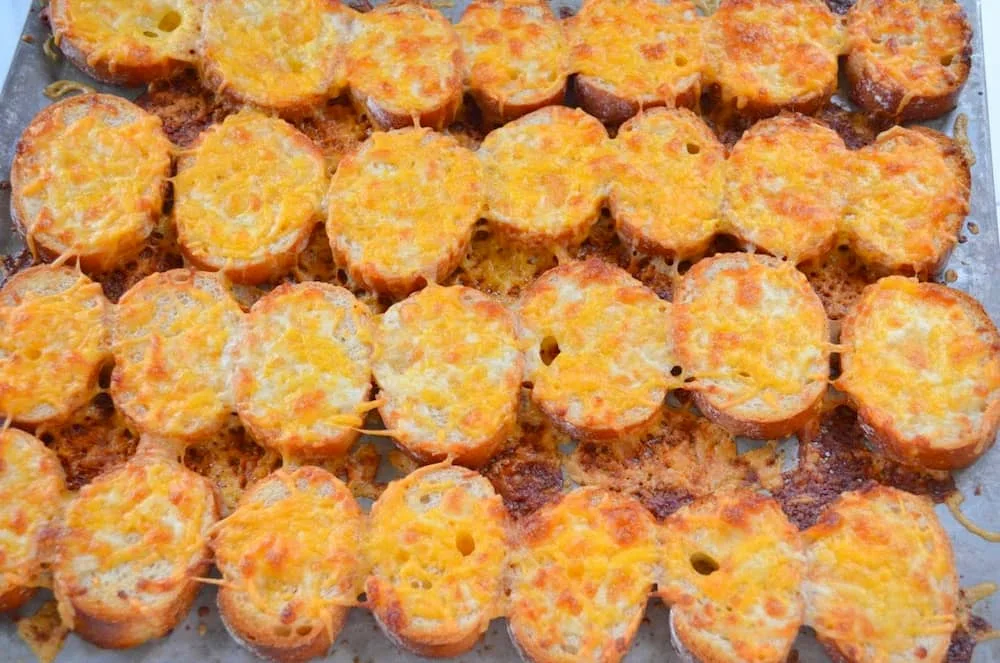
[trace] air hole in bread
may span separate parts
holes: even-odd
[[[683,369],[680,365],[676,365],[674,366],[673,366],[670,372],[672,376],[677,377],[678,377],[683,373]]]
[[[692,266],[692,262],[688,260],[683,260],[678,264],[677,269],[678,274],[682,275],[686,273]]]
[[[361,604],[366,603],[367,599],[366,592],[362,592],[357,595],[356,600],[359,604]]]
[[[150,31],[143,31],[143,35],[150,38],[157,38],[159,37],[158,33],[157,33]]]
[[[291,635],[291,629],[287,626],[282,625],[276,626],[273,630],[275,635],[279,637],[287,637]]]
[[[347,284],[347,272],[343,269],[338,269],[336,273],[336,278],[339,284]]]
[[[487,240],[490,236],[490,232],[486,229],[479,229],[474,233],[473,240],[476,241],[483,241]]]
[[[690,560],[691,565],[694,570],[701,575],[708,576],[719,570],[719,563],[711,556],[703,552],[697,552],[691,555]]]
[[[305,625],[299,626],[296,630],[296,634],[300,636],[308,636],[313,630],[311,625]]]
[[[691,142],[686,145],[686,149],[689,154],[694,155],[698,154],[700,151],[700,146]]]
[[[686,66],[688,62],[686,58],[682,56],[678,55],[675,59],[675,65],[679,67],[682,67]]]
[[[553,363],[560,353],[560,349],[557,340],[551,336],[546,336],[542,341],[539,350],[539,355],[544,365],[548,366]]]
[[[953,55],[946,55],[948,56],[943,56],[940,60],[941,65],[947,67],[951,65],[953,61]]]
[[[475,549],[475,539],[467,532],[461,531],[456,534],[456,547],[461,554],[465,557],[469,556]]]
[[[163,32],[171,32],[177,29],[181,23],[181,15],[175,11],[167,11],[160,20],[157,25],[157,29]]]
[[[113,363],[107,362],[101,368],[98,377],[98,384],[101,389],[108,389],[110,386],[113,369]]]

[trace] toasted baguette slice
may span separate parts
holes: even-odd
[[[230,375],[236,334],[243,317],[241,309],[215,276],[185,268],[151,274],[122,295],[113,317],[112,342],[115,364],[111,382],[111,394],[116,405],[142,432],[193,441],[212,435],[222,427],[234,407]]]
[[[213,527],[209,541],[224,581],[217,598],[222,622],[238,642],[260,657],[282,663],[303,661],[323,656],[334,642],[362,588],[364,573],[362,535],[364,516],[350,491],[342,482],[324,470],[307,466],[291,471],[279,469],[245,493],[236,511]]]
[[[605,173],[600,163],[608,157],[607,133],[599,121],[579,110],[560,106],[550,106],[527,115],[488,134],[478,151],[483,167],[487,206],[485,216],[501,234],[529,245],[577,245],[583,241],[597,217],[606,194]]]
[[[841,374],[835,385],[847,393],[876,444],[886,453],[905,462],[935,469],[953,469],[968,466],[993,445],[1000,423],[1000,333],[980,304],[969,295],[941,285],[917,282],[901,277],[887,277],[868,287],[844,320],[841,335]]]
[[[576,489],[518,522],[515,533],[516,541],[511,551],[507,582],[509,589],[508,622],[511,638],[525,660],[533,663],[618,662],[628,651],[643,616],[656,573],[658,558],[655,520],[636,500],[594,486]]]
[[[654,109],[642,113],[621,126],[613,143],[617,159],[610,189],[609,204],[619,236],[635,250],[681,260],[700,256],[708,247],[718,228],[720,207],[725,177],[725,149],[712,131],[698,116],[686,109],[672,110]]]
[[[168,452],[146,443],[130,460],[84,486],[68,506],[59,539],[54,567],[54,589],[62,619],[80,636],[98,646],[115,649],[129,648],[166,634],[185,617],[200,587],[193,579],[203,575],[210,565],[210,552],[205,542],[210,528],[220,515],[216,491],[208,480],[184,468]]]
[[[796,114],[788,114],[759,122],[743,135],[731,151],[727,164],[726,191],[722,207],[724,229],[745,242],[775,256],[797,263],[820,257],[833,248],[844,215],[849,184],[848,151],[839,135],[815,119]]]
[[[567,263],[546,272],[524,292],[518,304],[518,331],[526,361],[525,378],[532,383],[532,399],[556,424],[575,437],[614,438],[645,425],[661,412],[675,362],[671,334],[671,305],[622,270],[595,258],[581,262]]]
[[[847,14],[847,75],[851,99],[864,108],[900,122],[935,118],[954,108],[960,91],[967,79],[971,68],[971,28],[961,4],[952,0],[925,0],[917,3],[907,0],[859,0]]]
[[[380,293],[400,298],[430,283],[440,281],[453,271],[463,257],[483,205],[480,167],[473,153],[459,145],[454,138],[425,129],[404,129],[385,133],[375,133],[356,151],[343,159],[332,179],[328,199],[327,233],[337,264],[345,265],[355,282]]]
[[[32,426],[45,422],[65,419],[97,393],[99,373],[110,360],[109,328],[111,308],[100,286],[78,271],[64,267],[41,265],[17,273],[0,290],[0,419],[9,418],[17,423]]]
[[[862,490],[844,493],[821,517],[817,524],[804,532],[808,572],[801,589],[806,602],[806,622],[816,630],[817,636],[833,657],[850,663],[944,661],[955,626],[959,588],[952,547],[929,499],[884,486],[873,485]]]
[[[843,229],[854,252],[872,267],[883,272],[913,274],[927,278],[942,268],[957,240],[959,231],[968,213],[971,181],[969,166],[957,144],[948,136],[924,127],[894,127],[879,135],[875,143],[854,153],[855,181],[850,189]]]
[[[327,184],[325,160],[322,153],[307,137],[285,122],[253,111],[243,111],[232,115],[202,133],[190,156],[180,160],[174,183],[174,216],[181,248],[190,261],[199,268],[222,272],[232,280],[245,283],[258,283],[279,277],[291,268],[313,229],[322,219],[322,203]]]
[[[18,429],[11,428],[0,432],[0,613],[18,608],[32,596],[34,588],[42,584],[43,565],[48,562],[48,543],[67,496],[63,469],[56,454],[35,437]]]
[[[493,619],[502,613],[502,578],[506,560],[506,509],[488,480],[473,471],[448,465],[431,465],[389,484],[371,510],[368,554],[372,567],[365,586],[368,605],[385,634],[397,645],[424,657],[454,657],[472,648]]]
[[[394,0],[358,17],[355,22],[352,40],[348,50],[348,78],[353,102],[369,116],[373,124],[383,129],[394,129],[413,125],[442,129],[454,120],[462,101],[464,61],[460,40],[452,24],[438,11],[420,0]]]
[[[664,521],[664,576],[658,584],[658,594],[670,607],[671,638],[675,647],[690,660],[705,662],[785,663],[803,620],[804,605],[799,589],[806,570],[803,545],[796,527],[790,523],[775,500],[747,489],[724,489],[682,508]]]
[[[197,60],[196,46],[198,40],[203,0],[54,0],[49,5],[50,22],[60,50],[75,65],[90,76],[111,84],[135,86],[179,73]]]
[[[744,117],[765,117],[787,109],[811,115],[827,102],[837,88],[838,57],[844,49],[844,37],[841,23],[822,0],[722,0],[716,12],[709,18],[706,33],[706,81],[717,86],[723,104]]]
[[[66,99],[41,111],[22,134],[11,168],[11,213],[15,222],[25,234],[28,245],[51,257],[66,255],[78,257],[85,270],[106,271],[138,253],[160,218],[171,167],[170,145],[159,119],[122,98],[109,95],[87,94]]]
[[[567,22],[572,46],[572,66],[577,75],[574,85],[581,108],[609,124],[620,124],[644,108],[656,106],[694,107],[700,99],[703,62],[702,20],[692,0],[585,0],[579,12]]]
[[[483,114],[486,126],[501,124],[544,106],[562,103],[570,70],[569,45],[562,26],[545,0],[473,0],[456,26],[464,52],[466,85]]]
[[[722,254],[698,262],[683,278],[674,299],[674,334],[679,360],[699,408],[709,418],[736,434],[759,439],[776,439],[803,430],[817,418],[829,377],[829,323],[821,302],[805,278],[792,264],[770,257],[745,254]]]

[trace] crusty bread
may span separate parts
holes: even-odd
[[[339,479],[317,467],[305,466],[292,471],[279,469],[245,493],[236,511],[212,529],[209,542],[224,580],[217,597],[222,621],[236,640],[258,656],[280,663],[304,661],[323,656],[335,640],[364,583],[362,535],[364,516],[350,491]]]
[[[313,229],[322,219],[322,203],[327,184],[324,155],[307,137],[285,122],[253,111],[242,111],[203,131],[189,155],[180,160],[174,182],[174,217],[181,249],[190,261],[199,268],[222,272],[232,280],[245,283],[258,283],[279,277],[291,268]]]
[[[718,255],[698,262],[683,278],[674,299],[674,332],[677,354],[687,381],[684,387],[693,391],[696,404],[705,415],[736,434],[759,439],[776,439],[804,430],[817,419],[829,377],[829,323],[819,297],[811,289],[805,277],[792,264],[771,257],[738,253]]]
[[[360,16],[355,20],[352,40],[348,50],[348,77],[352,101],[368,115],[373,124],[383,129],[393,129],[413,125],[442,129],[453,121],[462,102],[464,61],[460,40],[453,26],[440,12],[421,0],[394,0]]]
[[[502,579],[506,558],[506,510],[488,480],[473,471],[448,465],[431,465],[391,483],[372,507],[367,548],[372,569],[365,585],[367,603],[386,635],[396,644],[421,656],[444,657],[456,656],[472,648],[495,616],[502,614]]]
[[[808,572],[801,589],[806,602],[806,622],[816,630],[817,636],[834,658],[849,663],[908,663],[944,661],[956,623],[959,587],[951,544],[936,515],[930,500],[889,487],[874,485],[861,490],[844,493],[821,517],[817,524],[804,532]]]
[[[52,527],[61,513],[66,492],[64,473],[57,456],[35,437],[18,429],[10,428],[0,432],[0,613],[16,609],[30,598],[36,587],[42,584],[43,565],[47,563]]]
[[[992,445],[1000,427],[1000,333],[980,304],[969,295],[941,285],[919,282],[901,277],[887,277],[868,287],[844,320],[841,335],[841,374],[835,385],[847,393],[874,442],[886,453],[905,462],[934,469],[953,469],[970,465]]]
[[[40,265],[20,272],[12,277],[0,291],[0,419],[9,418],[17,423],[32,426],[42,423],[63,420],[97,393],[99,372],[111,359],[109,341],[110,304],[104,297],[101,286],[73,268]]]
[[[572,48],[572,68],[576,73],[575,88],[581,108],[605,122],[616,126],[643,109],[655,106],[695,107],[700,99],[703,62],[702,20],[692,0],[585,0],[578,13],[567,21]]]
[[[474,154],[459,145],[455,139],[426,129],[407,128],[395,131],[374,133],[359,149],[343,159],[332,179],[328,199],[327,232],[336,262],[345,267],[356,283],[380,293],[400,297],[447,276],[460,262],[470,239],[473,225],[482,211],[483,203],[480,168]]]
[[[214,275],[187,269],[176,269],[151,275],[138,283],[122,296],[113,317],[112,342],[115,364],[111,382],[111,394],[117,407],[143,432],[193,441],[209,436],[221,428],[234,408],[231,380],[232,358],[237,331],[243,316],[239,306]]]
[[[557,502],[545,506],[517,523],[514,546],[511,550],[507,584],[510,591],[508,613],[510,636],[525,660],[534,663],[574,663],[580,661],[616,663],[627,653],[643,616],[659,560],[655,520],[636,500],[596,487],[582,487],[562,496]]]
[[[177,74],[197,60],[196,46],[200,28],[203,0],[53,0],[49,6],[50,22],[60,50],[76,66],[93,77],[111,84],[134,86]]]
[[[160,217],[171,168],[170,144],[162,130],[161,121],[125,99],[111,95],[85,94],[53,104],[36,115],[19,140],[11,170],[11,215],[26,237],[28,245],[48,256],[77,256],[86,270],[105,271],[138,254]]]
[[[744,488],[722,490],[683,507],[663,522],[664,570],[658,585],[658,595],[671,606],[670,619],[672,641],[679,651],[698,663],[785,663],[802,622],[804,606],[799,588],[805,573],[805,557],[798,529],[787,519],[776,500]]]
[[[691,111],[684,109],[675,110],[651,109],[622,124],[612,145],[617,158],[610,187],[609,204],[618,234],[626,243],[637,250],[679,260],[699,257],[707,248],[718,230],[720,207],[725,179],[726,157],[725,149],[708,126]]]
[[[970,72],[972,31],[961,4],[953,0],[859,0],[847,14],[847,60],[846,71],[851,99],[864,108],[900,122],[935,118],[954,108],[958,95]]]
[[[170,455],[172,451],[146,443],[130,460],[84,486],[68,506],[58,539],[56,557],[53,567],[55,592],[61,617],[81,637],[101,647],[117,649],[132,647],[166,634],[185,617],[199,588],[194,579],[208,571],[210,554],[206,541],[210,526],[218,519],[219,507],[215,489],[206,479],[184,468]]]
[[[662,410],[674,364],[671,334],[671,305],[622,270],[595,258],[584,261],[564,264],[545,273],[524,292],[518,304],[518,331],[525,358],[525,379],[532,383],[532,399],[556,424],[573,436],[599,438],[616,437],[647,424]]]

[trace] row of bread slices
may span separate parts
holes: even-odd
[[[645,106],[697,106],[703,89],[714,89],[737,113],[764,117],[785,109],[812,112],[827,102],[837,87],[839,55],[847,55],[847,73],[853,100],[873,111],[901,120],[933,118],[951,109],[970,69],[971,30],[961,6],[953,0],[859,0],[843,21],[820,0],[722,0],[713,16],[703,17],[692,0],[586,0],[576,16],[560,22],[543,0],[476,0],[455,27],[431,6],[417,2],[391,2],[363,15],[328,0],[178,0],[142,5],[124,0],[53,0],[50,12],[54,34],[63,52],[85,72],[108,82],[139,84],[197,65],[205,86],[239,102],[288,114],[305,113],[348,89],[354,102],[384,129],[416,124],[441,128],[454,120],[467,88],[491,123],[502,122],[564,98],[570,74],[575,74],[575,92],[583,107],[606,122],[619,124]]]
[[[366,517],[343,482],[314,466],[278,470],[251,487],[232,514],[219,522],[218,500],[211,483],[176,462],[171,449],[144,438],[136,455],[71,496],[66,493],[58,460],[37,438],[13,428],[0,435],[0,609],[16,608],[50,573],[61,616],[80,636],[102,647],[125,648],[165,635],[185,617],[201,582],[217,583],[220,614],[231,635],[257,654],[275,661],[302,661],[325,654],[335,640],[351,606],[367,607],[393,643],[424,656],[452,657],[472,648],[493,619],[505,615],[513,642],[529,662],[615,662],[627,654],[651,593],[669,604],[673,644],[697,661],[784,663],[802,624],[810,625],[836,659],[854,663],[943,661],[958,620],[958,583],[951,546],[928,499],[879,485],[842,495],[811,528],[799,533],[773,498],[742,488],[727,488],[685,506],[659,523],[633,498],[595,487],[578,488],[519,521],[513,521],[489,481],[471,470],[447,464],[427,466],[389,484]],[[221,579],[203,578],[213,558]]]
[[[845,391],[885,452],[907,463],[939,469],[967,466],[990,448],[1000,423],[1000,334],[980,305],[961,291],[895,276],[870,285],[844,321],[840,347],[830,344],[830,326],[821,302],[799,270],[772,257],[732,252],[701,260],[682,277],[672,305],[622,270],[597,259],[566,263],[548,271],[527,288],[511,310],[476,289],[431,285],[375,316],[346,289],[318,282],[280,285],[244,313],[217,276],[184,268],[151,275],[135,285],[112,307],[97,284],[68,267],[40,266],[16,274],[0,292],[0,413],[24,427],[64,418],[94,395],[100,370],[114,358],[109,390],[116,405],[142,433],[191,442],[216,434],[235,410],[255,440],[291,459],[327,457],[344,453],[363,429],[367,412],[378,409],[389,437],[423,463],[449,457],[474,468],[484,464],[513,430],[521,385],[530,387],[532,399],[557,426],[580,439],[613,439],[654,423],[671,388],[690,390],[703,414],[735,433],[762,440],[813,431],[829,386],[831,350],[839,352],[842,371],[834,386]],[[371,400],[372,377],[379,393]]]

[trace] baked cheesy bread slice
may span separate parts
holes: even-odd
[[[346,268],[353,280],[361,286],[398,298],[446,277],[460,263],[471,237],[473,224],[479,218],[483,205],[480,167],[474,153],[458,144],[454,138],[426,129],[408,128],[395,131],[374,133],[359,149],[343,159],[332,179],[328,197],[328,216],[326,228],[335,259]]]
[[[223,579],[217,598],[223,624],[240,644],[262,658],[283,663],[302,661],[324,656],[335,640],[362,588],[365,567],[362,541],[364,516],[348,487],[323,469],[307,466],[291,471],[280,468],[243,495],[237,510],[213,527],[209,541]]]
[[[120,97],[100,94],[84,94],[54,104],[37,114],[20,138],[11,169],[11,214],[24,233],[29,247],[53,257],[66,255],[77,257],[88,271],[107,271],[138,254],[160,218],[171,168],[171,147],[159,119]]]
[[[785,114],[757,123],[743,135],[733,148],[727,162],[726,183],[722,211],[724,229],[748,244],[777,257],[784,258],[795,264],[820,257],[833,248],[845,211],[846,193],[850,185],[847,148],[837,133],[817,120],[798,114]]]
[[[925,127],[900,127],[896,126],[880,134],[874,143],[855,152],[852,161],[855,181],[850,189],[843,230],[854,252],[872,267],[883,272],[916,274],[925,277],[932,275],[943,266],[956,242],[962,224],[968,213],[971,181],[969,166],[958,145],[946,135]]]
[[[850,95],[854,102],[866,109],[889,117],[898,122],[928,119],[940,116],[955,107],[958,95],[970,72],[972,31],[961,4],[953,0],[859,0],[847,14],[847,73]]]
[[[190,441],[206,437],[218,431],[234,409],[231,380],[233,345],[244,314],[215,275],[187,269],[177,269],[151,274],[122,295],[113,317],[112,342],[115,364],[111,382],[111,394],[117,407],[143,432]]]
[[[109,340],[110,306],[100,286],[75,269],[41,264],[15,274],[0,291],[0,418],[31,426],[45,422],[63,420],[89,401],[98,391],[99,372],[111,360]]]
[[[394,643],[421,656],[446,657],[457,656],[473,647],[494,617],[502,615],[502,580],[506,557],[506,512],[501,498],[486,478],[470,470],[445,464],[427,466],[391,483],[371,508],[367,551],[372,570],[365,584],[367,603],[381,628]]]
[[[525,360],[525,379],[532,384],[531,396],[535,403],[565,431],[578,437],[613,438],[643,426],[661,412],[675,362],[671,334],[671,305],[622,270],[593,257],[587,261],[568,263],[549,270],[527,288],[518,303],[518,331]]]
[[[460,40],[450,21],[430,5],[419,0],[394,0],[358,17],[355,21],[347,61],[351,96],[357,106],[368,114],[373,124],[383,129],[399,128],[412,125],[442,129],[454,120],[462,101],[464,62]]]
[[[313,229],[322,219],[322,203],[327,184],[326,167],[323,154],[306,136],[284,121],[253,111],[241,111],[203,131],[190,153],[179,161],[177,174],[174,178],[174,217],[181,249],[190,261],[199,268],[223,272],[229,279],[246,283],[258,283],[280,277],[294,265],[298,254],[305,246]]]
[[[980,304],[967,294],[941,285],[920,282],[896,276],[885,278],[867,287],[844,321],[841,334],[841,374],[835,385],[846,392],[879,448],[906,463],[937,469],[952,469],[970,465],[992,445],[1000,424],[1000,334]]]
[[[431,286],[392,306],[381,316],[377,328],[373,372],[379,387],[379,412],[397,444],[420,461],[429,462],[450,458],[463,465],[477,468],[487,461],[511,432],[515,422],[524,363],[517,344],[514,317],[504,306],[477,290],[461,286]]]
[[[483,165],[486,208],[484,215],[499,233],[525,244],[573,246],[583,241],[597,217],[606,194],[605,169],[602,165],[609,155],[606,130],[599,121],[581,110],[549,105],[489,133],[477,152]]]
[[[372,317],[368,308],[345,289],[324,283],[309,282],[298,284],[283,284],[255,303],[246,319],[236,351],[234,384],[237,412],[257,443],[274,449],[287,458],[315,458],[344,454],[357,437],[366,415],[375,405],[367,402],[371,389]]]
[[[720,209],[725,178],[726,151],[712,131],[697,115],[686,109],[671,110],[655,109],[642,113],[621,126],[612,144],[616,158],[609,196],[609,204],[618,234],[622,240],[636,250],[679,260],[695,258],[704,253],[718,230]]]
[[[784,663],[803,621],[804,606],[799,587],[806,572],[803,545],[796,527],[790,523],[775,500],[746,488],[724,489],[681,508],[663,522],[664,566],[657,593],[670,607],[671,637],[675,647],[690,660],[705,662]]]
[[[644,108],[655,106],[694,107],[700,99],[703,62],[702,18],[692,0],[585,0],[577,14],[568,21],[568,32],[572,46],[572,68],[576,72],[575,89],[581,108],[609,124],[620,124]]]
[[[931,500],[885,486],[873,485],[859,491],[846,492],[824,512],[817,524],[804,532],[808,570],[802,590],[806,603],[806,622],[816,630],[817,637],[834,658],[852,663],[911,663],[944,661],[957,620],[959,586],[951,544],[936,515]]]
[[[207,479],[185,468],[148,438],[133,458],[84,486],[68,505],[58,540],[54,566],[54,589],[62,619],[81,637],[99,646],[116,649],[132,647],[165,635],[185,617],[199,588],[194,579],[205,574],[210,564],[210,552],[206,543],[209,530],[220,514],[216,491]]]
[[[43,584],[42,576],[54,527],[61,512],[66,492],[64,472],[57,456],[38,439],[28,433],[12,428],[0,432],[0,613],[18,608],[32,596],[35,588]]]
[[[540,663],[616,663],[627,653],[643,616],[659,563],[656,526],[651,514],[634,499],[596,487],[582,487],[562,496],[517,523],[508,571],[508,622],[511,638],[525,660]]]
[[[686,381],[685,388],[692,390],[697,405],[706,416],[736,434],[759,439],[776,439],[802,430],[816,419],[826,390],[829,373],[829,324],[822,304],[803,274],[791,264],[771,257],[738,253],[722,254],[698,262],[682,279],[674,299],[674,331],[677,353]]]

